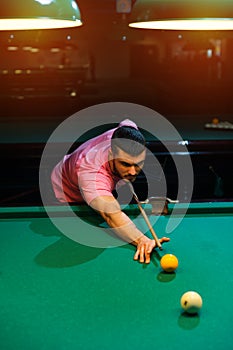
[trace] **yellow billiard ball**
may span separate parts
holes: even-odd
[[[161,258],[160,262],[161,268],[166,272],[173,272],[178,266],[178,260],[176,256],[172,254],[166,254]]]
[[[203,304],[201,296],[197,292],[193,291],[189,291],[185,293],[184,293],[181,298],[180,301],[181,306],[184,311],[190,314],[196,314],[202,308],[202,304]]]

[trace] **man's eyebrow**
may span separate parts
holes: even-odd
[[[125,164],[129,166],[137,166],[142,163],[144,163],[145,160],[143,160],[137,163],[130,163],[126,161],[122,160],[118,160],[123,164]]]

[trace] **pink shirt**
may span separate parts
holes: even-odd
[[[111,147],[111,137],[116,128],[114,128],[84,143],[72,153],[65,156],[61,162],[57,164],[52,173],[51,178],[54,191],[56,198],[61,202],[81,202],[85,201],[88,204],[98,196],[112,196],[112,191],[115,189],[116,183],[121,179],[113,174],[110,168],[108,160],[110,147]],[[127,118],[118,125],[121,126],[130,126],[137,128],[136,124]]]

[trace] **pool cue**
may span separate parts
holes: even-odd
[[[162,246],[151,224],[148,217],[139,200],[138,197],[135,192],[132,184],[129,180],[125,180],[125,182],[127,182],[135,200],[145,221],[148,226],[149,229],[155,241],[157,246],[158,246],[160,250],[162,250]]]

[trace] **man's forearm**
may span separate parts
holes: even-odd
[[[107,196],[103,197],[99,196],[91,202],[91,207],[97,211],[103,217],[107,224],[111,227],[115,234],[123,240],[132,244],[137,245],[139,241],[142,237],[145,237],[143,233],[137,228],[129,217],[122,211],[120,206],[116,199],[112,196]]]
[[[140,238],[144,236],[143,234],[135,225],[126,214],[122,212],[120,212],[110,215],[102,215],[107,223],[112,229],[116,235],[125,241],[132,244],[137,245]]]

